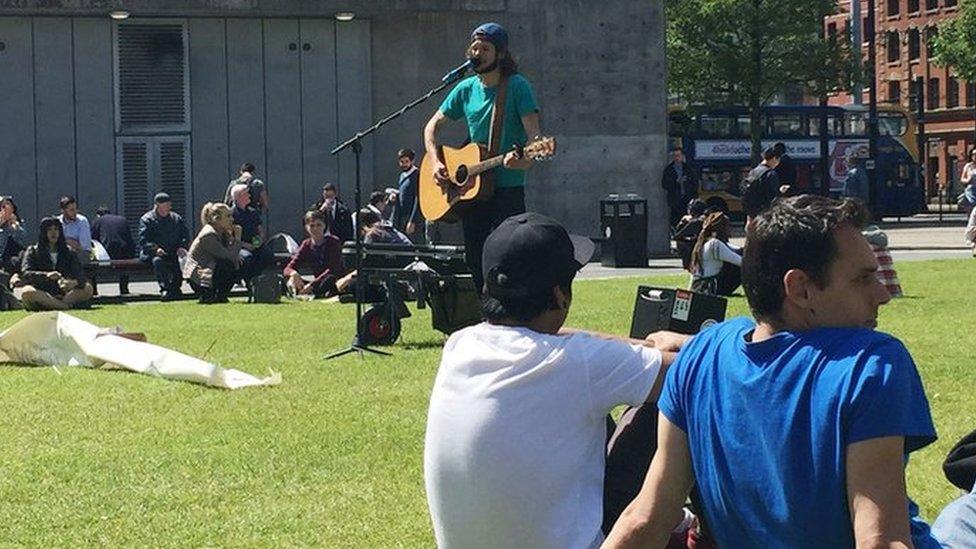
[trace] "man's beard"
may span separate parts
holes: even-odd
[[[485,74],[490,72],[494,70],[498,67],[498,60],[496,56],[496,59],[488,66],[484,68],[475,68],[474,71],[477,74]]]
[[[410,171],[413,167],[412,163],[411,165],[405,166],[401,166],[401,170],[402,172],[406,172]]]

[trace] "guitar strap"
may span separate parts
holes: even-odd
[[[499,154],[500,145],[503,127],[508,84],[508,76],[502,76],[496,88],[496,93],[493,106],[491,126],[489,136],[489,145],[486,158],[490,158]],[[496,170],[492,170],[482,175],[482,184],[486,191],[483,195],[485,199],[490,198],[494,190],[494,181]]]

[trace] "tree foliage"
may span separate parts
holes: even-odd
[[[957,16],[940,24],[938,33],[934,41],[935,61],[938,65],[952,67],[958,76],[969,81],[976,81],[976,0],[962,0]]]
[[[836,0],[666,0],[669,91],[692,103],[710,107],[742,104],[751,108],[753,155],[758,156],[761,133],[759,109],[791,85],[799,84],[816,94],[848,87],[852,72],[849,42],[842,37],[831,40],[823,34],[823,17],[836,12]]]

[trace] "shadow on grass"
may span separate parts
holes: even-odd
[[[405,343],[400,344],[395,347],[405,350],[419,350],[441,348],[445,345],[445,340],[441,339],[442,340],[430,340]]]

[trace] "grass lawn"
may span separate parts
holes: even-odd
[[[198,357],[216,341],[206,358],[259,375],[272,368],[283,373],[284,383],[278,387],[224,391],[126,373],[64,368],[61,375],[50,368],[0,367],[0,545],[212,546],[216,545],[410,547],[433,545],[423,488],[421,454],[428,397],[444,337],[431,330],[427,310],[405,321],[402,339],[391,358],[321,360],[321,356],[350,342],[353,307],[309,302],[272,305],[231,304],[205,307],[189,303],[115,306],[77,313],[95,324],[146,332],[151,341]],[[941,474],[941,461],[955,440],[976,427],[976,365],[972,351],[976,304],[961,290],[976,266],[971,260],[898,264],[907,296],[882,309],[881,328],[902,338],[918,361],[941,440],[914,456],[909,468],[908,487],[930,520],[956,493]],[[622,334],[628,331],[636,284],[685,284],[684,276],[578,282],[570,325]],[[14,323],[23,313],[1,313],[0,328]],[[731,301],[731,314],[747,312],[742,298]]]

